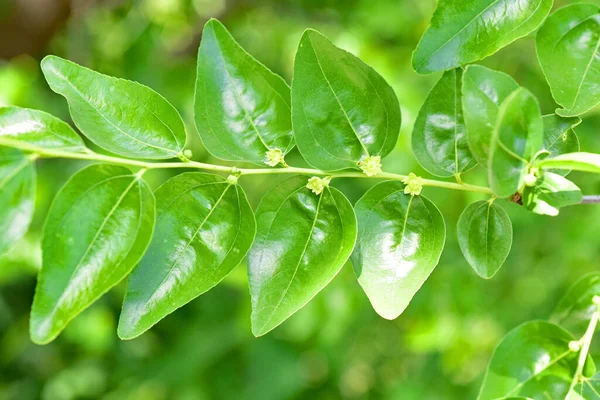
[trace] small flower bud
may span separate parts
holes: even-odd
[[[189,149],[185,149],[187,150],[184,150],[183,154],[186,158],[191,159],[193,156],[193,154],[191,150]]]
[[[422,192],[423,184],[422,178],[417,176],[413,173],[411,173],[406,177],[401,180],[405,184],[404,193],[407,194],[413,195],[418,195]]]
[[[374,176],[382,172],[381,156],[366,156],[357,164],[362,171],[368,176]]]
[[[536,176],[532,173],[528,173],[530,174],[525,175],[523,179],[524,184],[529,187],[534,187],[537,181],[537,180]]]
[[[330,177],[322,178],[316,176],[312,176],[308,181],[306,188],[310,189],[312,192],[318,195],[322,193],[325,188],[328,187],[331,179]]]
[[[238,176],[234,175],[229,175],[226,180],[227,180],[228,183],[232,185],[237,184],[238,180]]]
[[[279,164],[284,164],[284,155],[281,149],[277,148],[273,148],[266,151],[265,155],[265,159],[264,163],[272,167],[274,167],[278,165]]]
[[[593,304],[598,305],[600,305],[600,296],[596,295],[594,295],[592,299]]]
[[[577,341],[570,341],[568,344],[569,349],[573,352],[578,352],[580,349],[580,343]]]

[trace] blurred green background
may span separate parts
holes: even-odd
[[[71,174],[86,164],[65,160],[45,160],[38,163],[38,192],[36,216],[30,232],[9,254],[0,259],[0,399],[147,399],[475,399],[491,352],[504,333],[525,320],[547,318],[566,288],[587,272],[598,270],[600,255],[600,205],[569,207],[554,218],[531,215],[518,205],[501,202],[514,220],[514,245],[506,264],[491,281],[479,279],[461,256],[454,227],[461,212],[469,202],[482,198],[474,194],[427,188],[424,193],[438,205],[446,218],[448,236],[441,262],[402,316],[391,322],[377,316],[356,281],[350,264],[311,303],[266,337],[255,339],[250,332],[250,305],[245,268],[242,264],[220,285],[168,317],[143,336],[131,341],[120,341],[116,335],[116,324],[124,292],[124,282],[76,319],[53,344],[36,346],[28,338],[28,320],[40,258],[40,237],[45,216],[53,196]],[[179,109],[188,125],[189,144],[197,161],[216,162],[203,150],[193,124],[192,105],[195,59],[203,25],[209,17],[218,17],[251,54],[291,82],[296,45],[305,27],[316,28],[375,68],[394,88],[401,104],[403,116],[401,138],[396,150],[384,162],[385,171],[428,175],[418,166],[410,149],[410,132],[420,106],[439,75],[419,76],[410,68],[410,57],[435,8],[435,0],[19,0],[0,0],[0,105],[11,104],[45,110],[70,121],[65,101],[48,89],[39,69],[39,61],[45,54],[57,54],[104,73],[139,81],[160,92]],[[555,106],[536,59],[532,35],[514,43],[481,63],[512,75],[538,96],[544,113],[551,113]],[[600,109],[587,114],[577,130],[584,150],[600,153]],[[279,177],[245,177],[241,182],[254,206]],[[341,180],[335,183],[354,203],[372,183],[365,180]],[[588,194],[600,194],[600,177],[573,173],[571,177]],[[155,188],[169,177],[168,172],[153,171],[146,175]],[[466,182],[486,184],[480,167],[464,176]],[[304,165],[296,151],[287,160],[291,165]],[[557,0],[555,7],[569,3]]]

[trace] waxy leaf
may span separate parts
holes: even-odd
[[[249,250],[255,236],[255,224],[253,212],[241,187],[216,175],[191,172],[181,174],[169,180],[155,192],[157,207],[157,221],[152,241],[145,255],[129,277],[128,286],[118,329],[119,336],[124,339],[130,339],[143,333],[167,315],[218,284],[239,264]]]
[[[543,140],[543,149],[549,152],[549,157],[554,157],[561,154],[577,152],[580,150],[579,140],[573,128],[581,123],[581,119],[576,117],[564,117],[554,114],[542,116],[544,129]],[[552,172],[565,176],[570,172],[558,170]]]
[[[600,103],[600,58],[598,58],[598,49],[600,45],[600,8],[592,4],[573,4],[560,9],[551,15],[538,32],[536,42],[538,58],[555,100],[564,109],[557,109],[556,113],[562,116],[576,116],[584,113]]]
[[[85,145],[82,139],[68,124],[50,114],[46,113],[42,111],[11,106],[0,108],[0,139],[7,139],[25,143],[37,147],[47,149],[57,149],[67,151],[81,151],[85,149]]]
[[[257,228],[256,240],[248,256],[248,268],[250,291],[252,299],[252,331],[255,336],[261,336],[276,327],[306,304],[333,279],[348,259],[355,244],[357,232],[356,219],[351,205],[342,193],[334,188],[326,187],[318,196],[306,188],[307,177],[294,177],[279,184],[265,195],[256,212]]]
[[[584,276],[573,285],[569,289],[559,302],[551,317],[551,321],[562,326],[575,335],[579,336],[584,334],[592,315],[599,307],[593,303],[593,296],[600,296],[600,273],[595,272]]]
[[[395,146],[398,139],[401,117],[399,104],[393,90],[380,75],[352,54],[338,48],[320,33],[309,29],[303,35],[296,55],[292,88],[292,113],[295,139],[299,150],[308,163],[317,168],[330,171],[356,167],[358,162],[365,156],[387,156]]]
[[[226,160],[239,161],[248,161],[263,165],[266,150],[278,148],[285,154],[293,147],[293,140],[290,104],[290,89],[284,80],[272,72],[240,47],[223,25],[219,21],[212,19],[205,26],[198,55],[197,74],[194,109],[197,129],[206,148],[215,157]]]
[[[32,158],[15,149],[0,147],[0,254],[4,253],[12,247],[17,241],[23,237],[29,226],[34,212],[35,192],[35,167]]]
[[[538,214],[545,215],[554,216],[558,215],[560,208],[566,206],[580,203],[583,198],[581,191],[575,184],[562,176],[551,172],[545,172],[542,178],[532,187],[526,186],[523,192],[522,201],[524,206],[531,211]]]
[[[460,0],[440,0],[431,20],[430,26],[426,30],[413,54],[412,61],[413,68],[420,74],[424,74],[451,69],[482,59],[490,55],[519,38],[527,35],[537,29],[549,13],[552,6],[552,0],[473,0],[466,3]]]
[[[550,158],[545,159],[538,162],[538,166],[545,169],[552,168],[556,169],[584,171],[585,172],[600,173],[600,154],[581,152],[576,153],[569,153]]]
[[[527,89],[521,88],[511,94],[502,104],[499,111],[495,129],[490,144],[490,155],[488,163],[488,177],[490,185],[495,194],[500,197],[507,197],[515,193],[520,186],[522,178],[526,173],[526,167],[528,163],[541,148],[543,139],[543,127],[539,105],[535,97]]]
[[[466,68],[462,80],[462,101],[469,148],[479,164],[487,168],[488,164],[490,142],[496,123],[498,112],[503,101],[520,86],[509,75],[477,65],[471,65]]]
[[[96,164],[85,168],[74,175],[60,191],[51,206],[45,225],[42,245],[43,257],[31,313],[30,333],[33,342],[43,344],[52,341],[72,319],[125,277],[139,261],[148,246],[153,232],[155,212],[154,196],[146,183],[127,169],[119,166]]]
[[[412,135],[412,147],[416,158],[423,168],[435,175],[445,177],[457,175],[477,165],[468,147],[465,124],[463,117],[461,87],[462,70],[455,69],[445,72],[434,88],[430,92],[417,117]]]
[[[353,266],[359,282],[377,313],[387,319],[395,319],[404,311],[415,294],[420,288],[438,263],[445,241],[445,225],[442,215],[434,204],[423,196],[412,196],[404,193],[404,185],[397,181],[388,181],[379,184],[370,189],[355,205],[359,228],[356,247],[351,258]]]
[[[47,56],[41,63],[42,70],[52,90],[66,97],[74,123],[84,135],[97,145],[109,151],[126,157],[148,159],[166,159],[175,157],[183,151],[186,141],[186,131],[182,120],[177,111],[167,100],[151,89],[138,83],[101,74],[55,56]]]
[[[458,240],[462,252],[468,262],[479,276],[486,279],[492,278],[503,264],[509,253],[512,245],[513,233],[511,220],[504,209],[492,202],[486,201],[479,201],[471,204],[464,210],[459,219],[457,227]]]
[[[570,350],[568,345],[570,341],[575,340],[572,335],[559,326],[543,321],[532,321],[519,326],[508,333],[496,349],[488,368],[478,399],[483,400],[489,400],[512,396],[521,396],[535,398],[540,394],[540,388],[552,387],[561,393],[555,393],[551,398],[564,398],[567,394],[571,380],[576,370],[578,353]],[[593,374],[595,370],[592,359],[588,357],[584,372]]]

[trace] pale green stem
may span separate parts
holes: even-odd
[[[579,381],[582,376],[583,371],[587,358],[592,339],[600,316],[600,311],[596,305],[596,312],[594,312],[591,318],[586,331],[584,335],[580,340],[581,346],[581,350],[580,350],[577,368],[569,389],[569,393],[571,392]]]

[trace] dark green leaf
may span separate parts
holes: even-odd
[[[98,164],[87,167],[75,174],[59,192],[51,207],[46,221],[42,246],[43,259],[31,313],[30,332],[32,341],[42,344],[47,343],[56,337],[72,319],[125,277],[139,261],[150,242],[153,232],[155,212],[154,196],[145,182],[125,168],[116,166]]]
[[[169,180],[156,191],[157,211],[157,221],[152,241],[145,255],[129,277],[128,286],[118,330],[120,338],[130,339],[141,334],[167,315],[215,286],[239,264],[251,246],[256,230],[253,212],[241,187],[215,175],[193,172],[181,174]]]
[[[255,336],[263,335],[276,327],[306,304],[333,279],[348,259],[355,244],[357,231],[355,215],[351,205],[342,193],[334,188],[327,188],[318,196],[305,187],[307,181],[307,177],[294,177],[279,184],[265,195],[256,212],[257,232],[256,240],[248,255],[248,269],[250,289],[252,300],[252,330]]]
[[[538,214],[554,216],[558,215],[560,207],[581,203],[583,197],[579,188],[572,182],[560,175],[548,172],[545,172],[542,177],[537,181],[535,186],[531,187],[526,186],[523,192],[523,205],[531,211]]]
[[[506,259],[512,246],[513,232],[510,218],[502,208],[496,204],[488,201],[479,201],[469,205],[460,216],[457,227],[458,239],[461,250],[466,259],[480,277],[488,279],[494,276]]]
[[[542,116],[544,128],[543,149],[549,151],[549,157],[554,157],[561,154],[578,152],[580,148],[579,144],[579,140],[573,128],[581,123],[581,119],[576,117],[562,117],[555,114]],[[552,171],[565,177],[570,171],[560,171]]]
[[[567,329],[575,335],[583,335],[591,318],[597,307],[593,302],[593,296],[600,296],[600,273],[590,273],[579,280],[573,285],[569,289],[559,302],[551,317],[551,321],[562,326]]]
[[[445,226],[443,218],[436,206],[423,196],[412,196],[404,193],[404,185],[397,181],[387,181],[374,186],[358,201],[355,207],[359,226],[357,244],[352,256],[352,263],[359,282],[377,313],[387,319],[394,319],[404,311],[415,294],[420,288],[438,263],[445,241]]]
[[[325,37],[314,30],[307,30],[303,35],[296,55],[292,88],[292,109],[294,132],[298,148],[308,163],[317,168],[330,171],[356,167],[357,163],[365,156],[386,156],[394,148],[398,138],[401,119],[399,104],[393,90],[380,75],[352,54],[338,48]]]
[[[151,89],[138,83],[104,75],[55,56],[47,56],[42,62],[42,70],[52,90],[62,95],[67,99],[73,120],[82,133],[96,144],[114,153],[131,158],[164,159],[176,157],[185,148],[186,136],[184,124],[175,108],[165,99]]]
[[[194,109],[197,129],[207,150],[214,156],[225,160],[246,161],[263,164],[266,150],[277,148],[286,154],[293,146],[293,141],[290,104],[290,89],[283,79],[273,73],[239,46],[227,30],[219,21],[212,19],[205,25],[198,57],[197,74]]]
[[[538,164],[541,168],[548,169],[553,169],[573,170],[596,173],[600,173],[600,154],[581,152],[576,153],[570,153],[559,155],[555,157],[542,160]]]

